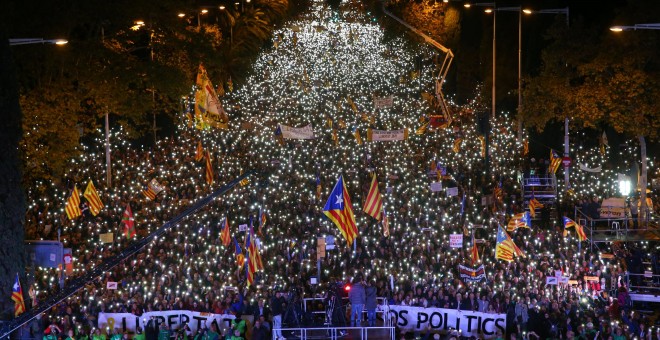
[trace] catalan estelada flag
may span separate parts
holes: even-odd
[[[536,209],[540,209],[544,207],[544,205],[537,200],[534,195],[533,193],[532,196],[532,197],[529,202],[529,212],[532,218],[535,218],[536,216]]]
[[[80,194],[77,188],[77,185],[74,185],[73,191],[71,195],[67,200],[65,206],[65,210],[67,215],[70,220],[74,219],[82,214],[80,207]]]
[[[367,214],[371,216],[377,220],[380,220],[381,216],[383,203],[382,202],[382,198],[378,189],[378,185],[375,172],[372,176],[372,179],[370,187],[363,209]]]
[[[548,169],[548,173],[555,174],[562,162],[562,160],[554,150],[550,150],[550,164]]]
[[[585,241],[588,239],[583,229],[583,227],[571,219],[565,216],[563,218],[564,227],[565,229],[569,228],[574,227],[579,241]]]
[[[507,225],[507,231],[514,231],[518,228],[530,228],[531,226],[531,218],[529,212],[523,212],[512,216]]]
[[[513,260],[514,256],[524,256],[524,253],[515,244],[511,238],[501,226],[498,226],[497,238],[496,249],[496,259],[501,259],[509,262]]]
[[[357,228],[349,194],[343,181],[343,176],[340,175],[337,182],[330,195],[323,210],[324,214],[338,227],[349,246],[358,235]]]
[[[12,287],[12,292],[11,299],[15,302],[14,310],[15,318],[26,311],[25,303],[23,297],[22,286],[21,288],[19,277],[17,272],[14,285]]]
[[[322,192],[322,188],[320,179],[320,175],[317,173],[316,178],[316,197],[320,202]]]
[[[242,268],[243,265],[245,261],[245,257],[242,253],[241,247],[235,237],[233,238],[235,246],[235,251],[236,261],[239,268],[239,269]]]
[[[88,202],[91,213],[95,216],[102,210],[104,206],[94,186],[92,181],[90,180],[84,193],[84,196]]]
[[[229,246],[231,242],[231,237],[229,227],[228,219],[226,216],[222,224],[223,225],[222,230],[220,236],[222,243],[225,247]]]

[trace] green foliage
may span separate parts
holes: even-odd
[[[12,3],[12,16],[1,15],[12,36],[21,37],[45,36],[68,38],[69,44],[63,47],[47,46],[25,46],[14,50],[21,87],[21,102],[26,118],[22,124],[25,132],[22,144],[27,181],[61,178],[68,159],[76,155],[80,140],[103,125],[105,113],[111,114],[111,123],[122,125],[132,139],[152,134],[154,113],[160,121],[172,121],[180,107],[180,98],[189,94],[200,62],[204,63],[214,84],[221,86],[231,77],[235,84],[239,84],[253,59],[271,35],[275,25],[294,13],[295,6],[305,2],[255,0],[243,9],[237,8],[218,9],[209,6],[207,14],[198,17],[199,7],[173,0],[161,1],[157,4],[144,0],[131,1],[123,0],[110,4],[96,0],[86,2],[46,3],[35,7],[25,3]],[[145,24],[131,29],[139,19]],[[26,23],[25,16],[33,19]],[[233,44],[229,39],[233,31]],[[186,13],[182,18],[177,13]]]
[[[660,69],[660,47],[657,33],[645,31],[615,33],[596,29],[577,22],[570,29],[563,26],[556,26],[548,35],[554,41],[543,51],[543,66],[539,76],[530,79],[524,91],[524,117],[527,124],[542,129],[549,120],[561,120],[568,116],[573,123],[581,127],[594,127],[611,126],[618,132],[636,136],[646,136],[656,140],[660,126],[660,104],[656,99],[660,93],[659,73]]]

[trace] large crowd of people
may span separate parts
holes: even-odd
[[[625,273],[647,261],[656,264],[657,250],[646,243],[616,243],[593,248],[587,240],[579,244],[574,234],[564,235],[561,215],[573,216],[572,205],[584,203],[567,198],[554,215],[545,212],[527,228],[520,228],[510,234],[514,242],[525,254],[509,262],[495,259],[496,230],[511,216],[525,210],[517,174],[530,167],[506,117],[494,123],[490,164],[484,162],[484,143],[473,108],[456,108],[453,127],[399,142],[356,143],[346,118],[357,116],[363,126],[386,128],[356,114],[355,106],[361,107],[372,98],[338,91],[340,79],[315,80],[319,73],[290,67],[284,80],[276,78],[278,57],[287,62],[311,62],[295,52],[314,41],[305,34],[330,36],[332,52],[318,51],[318,58],[331,58],[334,64],[360,63],[349,70],[360,80],[360,68],[367,68],[368,57],[355,62],[341,57],[358,54],[355,41],[370,43],[354,22],[334,23],[336,32],[328,35],[329,28],[297,28],[278,35],[275,55],[267,56],[260,85],[249,87],[256,93],[279,93],[278,85],[303,95],[309,91],[332,95],[330,107],[339,106],[340,114],[313,117],[316,130],[324,134],[313,141],[277,140],[269,118],[249,114],[250,105],[264,105],[262,99],[246,100],[244,105],[228,105],[232,118],[244,115],[229,131],[198,132],[184,118],[176,136],[161,140],[154,149],[135,148],[122,141],[113,150],[112,187],[105,186],[103,155],[91,148],[71,162],[71,170],[63,180],[29,190],[31,204],[26,217],[27,239],[60,240],[73,251],[74,271],[63,276],[59,269],[29,268],[29,304],[34,307],[101,263],[112,259],[199,200],[248,169],[256,170],[257,174],[176,225],[153,242],[36,319],[24,330],[41,339],[122,339],[130,335],[120,327],[100,327],[99,313],[130,313],[138,316],[155,311],[183,310],[236,316],[229,325],[212,324],[197,331],[150,322],[131,338],[162,339],[263,339],[283,336],[276,330],[286,323],[285,310],[304,297],[327,297],[336,281],[357,286],[349,296],[351,308],[337,308],[348,325],[380,326],[384,314],[374,312],[395,305],[454,309],[506,315],[506,330],[496,337],[526,339],[660,339],[660,331],[653,318],[632,307]],[[335,226],[323,216],[322,209],[341,169],[344,173],[358,223],[359,235],[354,245],[347,245]],[[84,188],[90,179],[97,185],[104,207],[96,217],[83,205],[83,216],[69,221],[62,208],[74,185]],[[248,286],[245,265],[237,264],[237,248],[244,254],[246,232],[238,227],[252,224],[265,267]],[[371,180],[370,173],[375,171],[384,199],[390,234],[385,236],[383,224],[360,211]],[[421,87],[424,75],[409,76],[410,57],[385,49],[381,56],[405,69],[392,76],[398,86],[408,80],[413,88]],[[336,249],[328,251],[320,263],[322,277],[317,277],[317,236],[335,236]],[[458,265],[484,266],[486,279],[473,283],[460,279]],[[126,238],[121,217],[129,204],[134,214],[137,236]],[[434,329],[412,331],[401,328],[396,333],[400,338],[436,337]],[[152,200],[141,193],[152,178],[165,189]],[[457,188],[456,196],[429,190],[430,182],[441,182],[444,188]],[[306,103],[284,97],[282,116]],[[405,116],[405,123],[416,124],[423,104],[417,104]],[[450,248],[449,234],[465,234],[464,247]],[[228,245],[219,237],[227,217],[233,238]],[[473,264],[470,236],[477,240],[480,260]],[[559,272],[571,281],[557,285],[545,284]],[[407,106],[418,93],[400,85]],[[206,156],[211,158],[213,184],[206,181]],[[309,90],[304,82],[326,88]],[[298,116],[285,124],[306,122]],[[108,289],[108,282],[117,283],[117,289]],[[199,142],[207,153],[196,150]],[[112,234],[111,241],[100,234]],[[119,132],[113,140],[123,140]]]
[[[485,221],[484,228],[474,228],[475,238],[485,240],[479,249],[488,279],[478,283],[466,283],[459,278],[457,265],[470,263],[469,249],[451,250],[446,240],[426,229],[413,236],[410,229],[395,226],[418,223],[405,216],[393,222],[389,237],[384,236],[379,225],[361,225],[355,249],[338,245],[340,250],[322,260],[323,281],[334,277],[346,282],[364,276],[377,296],[386,298],[390,305],[433,307],[506,314],[507,333],[526,338],[578,338],[591,339],[651,338],[659,333],[649,317],[632,309],[624,274],[633,267],[639,272],[643,261],[656,261],[657,251],[642,245],[614,244],[611,248],[612,257],[602,257],[604,252],[584,242],[580,251],[574,237],[564,238],[559,222],[553,220],[547,228],[520,229],[512,234],[514,241],[526,255],[507,262],[493,259],[494,240],[492,230],[505,223],[503,211],[518,212],[523,206],[512,198],[521,196],[505,179],[503,201],[479,209],[479,216]],[[140,315],[148,311],[187,310],[220,314],[253,315],[253,338],[258,339],[272,331],[273,324],[280,326],[284,300],[275,296],[297,287],[306,298],[320,293],[309,281],[316,273],[315,234],[305,223],[284,228],[267,223],[261,232],[262,256],[267,262],[265,271],[257,274],[257,281],[248,290],[244,270],[236,265],[234,244],[225,247],[220,239],[222,212],[231,211],[228,202],[215,202],[150,245],[146,250],[127,260],[100,279],[90,283],[73,297],[57,305],[32,325],[34,334],[52,330],[64,338],[73,331],[75,339],[125,336],[119,330],[99,329],[98,313],[126,312]],[[121,249],[133,241],[122,241],[121,214],[129,201],[136,215],[138,239],[151,231],[140,225],[152,220],[154,227],[172,217],[208,190],[191,184],[161,194],[154,202],[125,192],[114,197],[106,192],[102,197],[106,206],[100,215],[94,217],[86,210],[75,227],[71,226],[61,235],[65,245],[74,249],[76,274],[67,277],[65,282],[118,254]],[[173,184],[182,170],[188,168],[190,178],[201,177],[203,166],[192,159],[191,145],[166,141],[155,151],[143,154],[130,150],[114,152],[113,157],[121,159],[123,175],[116,187],[130,188],[141,172],[132,170],[143,164],[146,154],[161,174],[172,174],[162,183]],[[53,239],[57,231],[45,225],[59,225],[56,214],[43,214],[46,207],[37,204],[27,214],[27,230],[30,238]],[[56,269],[35,271],[33,303],[59,289]],[[320,214],[313,201],[269,207],[298,214],[316,216]],[[545,278],[560,270],[576,284],[547,286]],[[116,245],[90,241],[98,232],[115,232]],[[461,207],[461,201],[449,201],[437,210],[453,214]],[[320,232],[337,235],[333,225],[326,225]],[[108,281],[119,283],[120,290],[107,290]],[[186,155],[177,162],[168,162],[168,155]],[[231,329],[213,331],[235,336]],[[462,228],[456,227],[443,233],[463,232]],[[402,266],[391,266],[401,261],[409,263]],[[585,277],[597,277],[598,281],[587,281]],[[371,316],[363,325],[374,324]],[[93,169],[94,162],[90,159],[88,166]],[[239,186],[236,191],[249,191]]]

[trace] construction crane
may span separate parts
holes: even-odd
[[[453,120],[442,91],[442,87],[453,59],[454,55],[452,51],[424,33],[409,24],[402,19],[396,16],[386,9],[385,4],[383,2],[382,7],[383,12],[416,34],[423,38],[425,42],[433,46],[441,51],[446,55],[435,77],[435,95],[441,115],[430,115],[431,120],[442,120],[440,127],[448,127]]]

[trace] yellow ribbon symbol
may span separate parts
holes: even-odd
[[[115,326],[114,328],[115,323],[115,319],[111,317],[107,319],[107,323],[110,330],[114,330]]]

